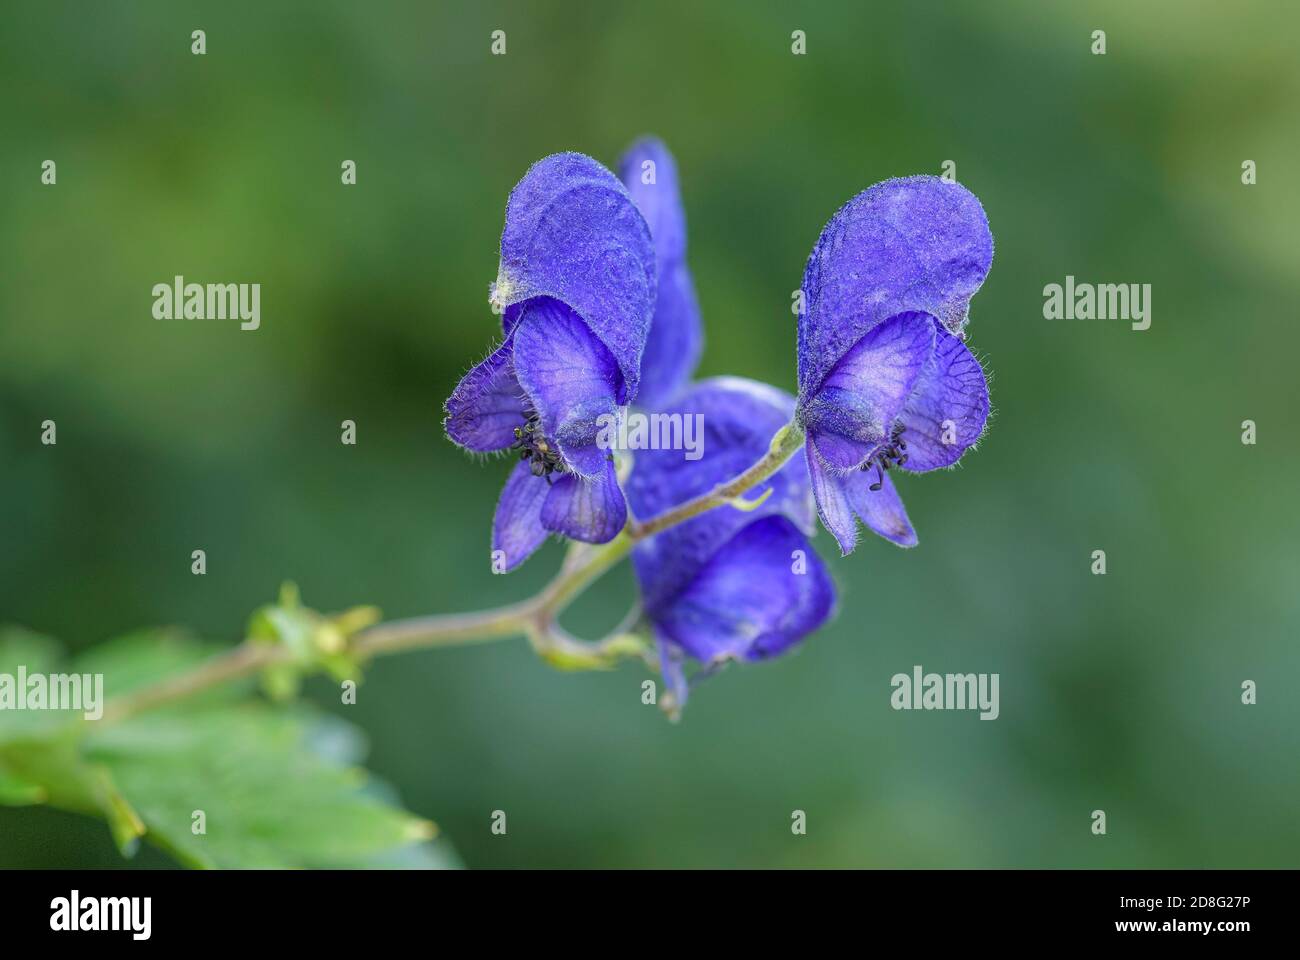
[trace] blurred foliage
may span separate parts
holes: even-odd
[[[850,195],[887,176],[938,171],[946,159],[986,206],[998,246],[991,275],[972,305],[971,341],[992,373],[995,414],[988,437],[956,472],[909,479],[901,487],[921,542],[908,553],[876,540],[832,567],[841,589],[841,617],[788,659],[724,673],[699,687],[678,727],[640,703],[640,669],[574,675],[552,672],[521,643],[407,655],[376,663],[347,717],[370,735],[371,767],[478,866],[1294,866],[1300,853],[1297,676],[1300,515],[1292,505],[1300,453],[1295,377],[1298,230],[1296,5],[1284,2],[723,3],[85,3],[9,3],[0,65],[0,617],[87,647],[140,625],[177,622],[234,642],[251,610],[286,576],[330,609],[372,602],[393,616],[484,607],[530,594],[560,561],[554,546],[508,577],[489,575],[488,526],[505,465],[463,458],[440,434],[440,404],[461,374],[490,348],[498,320],[485,308],[506,192],[532,161],[555,150],[581,149],[611,164],[637,134],[656,132],[677,153],[691,228],[689,257],[708,328],[701,375],[733,373],[794,386],[792,292],[821,225]],[[101,825],[44,810],[0,810],[0,866],[117,863]],[[1001,673],[1001,718],[889,710],[889,677],[918,663],[932,670]],[[262,329],[151,318],[150,287],[174,277],[262,283]],[[1043,320],[1042,288],[1064,279],[1153,284],[1153,327],[1139,334],[1122,322]],[[625,568],[584,599],[567,626],[594,634],[618,621],[632,596]],[[1088,813],[1107,809],[1109,836],[1092,837]],[[337,689],[318,679],[305,694],[332,705]],[[507,30],[508,55],[489,56],[489,33]],[[57,420],[58,446],[40,446],[39,423]],[[358,422],[358,446],[338,443],[343,418]],[[1243,679],[1260,683],[1257,706],[1239,704]],[[207,30],[207,56],[189,54],[191,30]],[[44,159],[58,161],[58,186],[39,185]],[[492,810],[508,811],[509,835],[489,833]],[[1108,31],[1107,56],[1088,53],[1093,29]],[[1090,576],[1090,553],[1107,550],[1108,575]],[[1258,446],[1238,441],[1245,418],[1259,422]],[[339,185],[342,160],[357,161],[358,185]],[[808,836],[788,830],[794,808],[808,811]],[[808,33],[807,56],[789,54],[794,28]],[[1258,162],[1258,185],[1240,184],[1242,160]],[[207,550],[207,576],[189,574],[195,548]]]
[[[363,790],[364,774],[354,766],[365,753],[364,739],[346,722],[305,708],[277,709],[248,702],[236,684],[119,722],[85,721],[76,713],[53,711],[7,713],[0,729],[0,804],[40,804],[104,818],[122,855],[134,857],[141,837],[171,854],[181,864],[197,867],[363,867],[408,862],[406,847],[426,845],[435,832],[432,824],[409,815]],[[212,650],[173,632],[143,632],[95,647],[69,664],[62,663],[54,641],[12,629],[0,635],[0,673],[14,675],[21,663],[31,672],[102,675],[104,688],[121,695],[201,662]],[[448,857],[445,847],[426,859],[431,866]]]

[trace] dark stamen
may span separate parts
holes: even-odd
[[[878,452],[874,454],[860,467],[865,471],[875,466],[878,480],[869,486],[870,491],[879,491],[883,485],[883,474],[896,466],[902,467],[907,461],[908,457],[904,452],[907,447],[906,442],[901,438],[905,428],[901,422],[896,422],[888,439]]]
[[[560,454],[542,434],[540,422],[537,413],[531,412],[526,415],[526,423],[521,427],[515,427],[513,431],[515,440],[511,447],[520,451],[520,462],[531,462],[530,470],[534,476],[545,477],[549,485],[553,480],[553,473],[567,473],[568,469]]]

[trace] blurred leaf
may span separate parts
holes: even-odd
[[[0,768],[0,805],[7,806],[24,806],[43,803],[47,795],[40,785],[21,778]]]
[[[183,860],[196,866],[281,867],[363,866],[369,858],[433,836],[433,826],[363,794],[364,774],[359,768],[338,765],[308,751],[305,740],[310,721],[301,710],[281,711],[255,704],[159,719],[146,715],[94,734],[89,740],[87,754],[110,769],[125,795],[131,798],[154,838]],[[192,828],[194,812],[203,811],[207,834],[195,835]]]
[[[440,838],[430,842],[406,846],[388,855],[376,859],[367,865],[374,868],[435,870],[456,869],[463,869],[464,864],[449,842]]]
[[[95,768],[92,782],[99,807],[106,817],[114,840],[123,856],[130,857],[137,851],[139,838],[145,834],[147,828],[137,813],[117,788],[107,770],[102,768]]]
[[[24,664],[30,672],[39,672],[47,670],[58,661],[61,654],[60,644],[53,639],[15,625],[0,626],[0,672],[12,673],[18,665]]]
[[[0,804],[15,805],[41,803],[105,818],[122,853],[130,857],[141,835],[189,866],[233,868],[410,866],[454,866],[454,857],[429,849],[435,826],[400,809],[389,791],[371,781],[355,763],[365,752],[364,738],[349,724],[301,705],[283,709],[236,697],[227,689],[111,724],[78,720],[0,737]],[[205,657],[210,651],[175,631],[141,632],[101,646],[75,661],[69,669],[105,674],[105,689],[116,695],[165,676]],[[58,670],[58,646],[23,630],[0,634],[0,671],[13,661]],[[196,812],[202,811],[204,832],[194,833]]]
[[[52,639],[17,626],[0,626],[0,674],[16,678],[21,667],[29,674],[50,672],[57,665],[61,652],[59,644]],[[49,729],[68,719],[71,714],[64,712],[16,710],[7,710],[0,714],[0,742],[30,736],[36,731]]]
[[[182,628],[164,627],[137,631],[93,647],[78,655],[74,668],[81,673],[102,673],[105,677],[105,696],[114,698],[157,682],[198,664],[226,650],[226,646],[199,641]],[[195,695],[187,704],[188,709],[199,703],[208,704],[226,702],[236,698],[251,688],[251,681],[242,684],[237,681]]]
[[[135,852],[138,840],[147,828],[117,787],[108,770],[87,762],[80,745],[82,728],[64,725],[27,738],[15,738],[0,744],[0,781],[7,785],[0,793],[0,802],[15,805],[27,805],[37,802],[80,813],[102,816],[107,822],[114,840],[123,855],[129,857]]]

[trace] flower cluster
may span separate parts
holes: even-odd
[[[847,555],[855,546],[857,521],[896,544],[914,546],[917,538],[890,477],[895,472],[921,473],[952,465],[981,437],[990,407],[983,369],[964,343],[969,301],[990,269],[992,241],[982,207],[966,188],[931,176],[881,182],[849,201],[826,225],[809,258],[801,288],[797,351],[798,395],[732,376],[691,383],[702,348],[700,312],[686,257],[686,226],[675,161],[661,142],[648,138],[631,146],[615,175],[590,157],[567,152],[535,163],[509,196],[491,305],[502,317],[502,341],[458,385],[446,404],[446,430],[452,441],[473,452],[505,451],[516,457],[493,520],[492,545],[509,571],[524,561],[550,535],[601,545],[624,533],[636,540],[632,558],[642,597],[643,621],[659,649],[661,669],[677,705],[686,699],[685,661],[704,665],[768,658],[789,649],[831,617],[836,595],[829,573],[808,542],[819,517]],[[680,450],[659,448],[616,454],[601,439],[601,427],[631,410],[668,418],[696,418],[703,428],[702,456],[684,459]],[[791,431],[804,438],[738,497],[713,509],[683,509],[744,476],[777,449],[772,439]],[[681,520],[637,537],[638,521],[668,515],[677,508]]]
[[[814,506],[802,453],[797,453],[780,471],[750,494],[742,510],[731,506],[712,510],[651,537],[637,546],[632,557],[646,613],[659,647],[662,672],[679,707],[687,699],[681,658],[689,657],[707,666],[732,660],[759,660],[782,653],[829,618],[836,598],[828,572],[806,540],[815,530]],[[638,515],[654,516],[700,495],[744,470],[767,451],[770,439],[794,414],[794,398],[772,386],[739,378],[726,377],[707,380],[685,390],[668,408],[669,412],[703,417],[705,456],[685,470],[679,454],[658,449],[640,453],[628,483],[628,496]]]

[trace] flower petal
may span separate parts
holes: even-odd
[[[910,472],[922,472],[951,466],[979,439],[985,428],[989,411],[989,396],[986,380],[980,364],[963,342],[937,325],[936,347],[900,417],[904,425],[907,459],[904,469]]]
[[[547,529],[575,540],[592,543],[605,543],[614,538],[624,527],[627,517],[626,503],[618,484],[614,463],[607,462],[604,474],[597,479],[585,480],[566,473],[553,481],[541,510],[541,523]]]
[[[641,362],[641,383],[636,402],[642,409],[657,410],[668,404],[690,380],[698,364],[703,346],[703,335],[699,307],[690,273],[684,263],[679,262],[665,267],[660,274],[655,310]]]
[[[845,488],[847,477],[833,474],[822,459],[810,437],[805,447],[807,467],[818,513],[823,525],[835,538],[844,557],[854,552],[857,539],[857,524],[854,511]]]
[[[524,561],[540,546],[547,536],[547,530],[543,525],[541,517],[543,506],[550,489],[544,480],[533,475],[527,461],[515,465],[503,489],[497,506],[493,524],[493,550],[504,552],[506,571],[512,570]]]
[[[664,144],[655,138],[644,138],[633,145],[623,157],[619,169],[620,177],[650,229],[657,261],[657,294],[654,314],[641,363],[641,382],[636,404],[647,410],[662,409],[690,379],[698,363],[703,341],[699,307],[691,277],[685,263],[686,243],[686,220],[679,192],[676,162]]]
[[[969,301],[982,284],[992,260],[993,245],[987,219],[977,198],[962,186],[930,175],[892,180],[877,184],[850,200],[828,222],[810,256],[802,285],[806,307],[799,321],[798,367],[801,395],[812,395],[842,356],[871,328],[902,311],[921,310],[937,316],[951,331],[959,331],[966,322]]]
[[[688,700],[689,688],[685,675],[682,651],[678,646],[657,636],[656,645],[658,649],[661,674],[668,692],[673,698],[673,715],[678,716]]]
[[[613,417],[617,411],[614,396],[619,373],[610,352],[575,313],[563,303],[548,297],[528,301],[513,333],[515,370],[519,381],[540,418],[544,437],[555,443],[569,466],[582,476],[592,477],[604,474],[610,454],[597,444],[603,417]]]
[[[634,467],[625,489],[635,515],[646,520],[699,495],[750,467],[767,452],[771,438],[793,415],[793,398],[774,387],[740,378],[724,377],[702,381],[681,394],[668,409],[655,415],[681,418],[683,439],[699,428],[696,445],[697,459],[688,459],[691,450],[671,449],[633,450]],[[770,515],[785,515],[810,534],[816,527],[801,451],[774,476],[745,495],[750,504],[763,500],[750,512],[722,506],[668,529],[637,545],[633,557],[646,609],[652,609],[682,589],[723,543],[752,521]]]
[[[508,339],[482,362],[470,370],[462,379],[445,404],[446,416],[444,426],[452,441],[471,451],[484,452],[499,450],[510,446],[514,439],[513,430],[524,423],[524,402],[523,391],[515,376],[511,360],[512,344]]]
[[[843,488],[854,511],[873,532],[902,547],[915,547],[918,539],[888,472],[882,472],[878,481],[875,469],[866,471],[858,471],[843,480]],[[881,483],[880,490],[871,490],[871,484]]]
[[[564,302],[577,313],[614,357],[621,375],[616,394],[620,406],[635,396],[639,381],[639,363],[655,306],[656,270],[653,243],[643,217],[617,177],[592,158],[573,152],[548,156],[532,166],[512,192],[507,205],[498,276],[492,288],[492,303],[504,312],[503,323],[508,334],[521,317],[520,305],[532,298],[546,295]]]
[[[934,350],[936,320],[927,313],[911,312],[897,315],[871,329],[849,349],[827,375],[820,388],[804,403],[803,420],[828,466],[840,470],[856,468],[885,440]]]
[[[822,624],[830,615],[834,605],[834,587],[823,564],[799,531],[784,517],[770,517],[748,524],[715,554],[683,591],[670,604],[651,613],[657,632],[697,659],[706,663],[722,659],[760,660],[783,652]]]
[[[657,138],[647,137],[639,140],[631,146],[620,161],[619,177],[642,215],[650,231],[657,259],[662,262],[677,262],[684,258],[686,251],[686,220],[681,200],[676,162],[667,147]]]
[[[858,517],[874,532],[902,547],[916,546],[918,540],[888,472],[882,472],[879,481],[875,470],[856,470],[846,473],[833,473],[813,448],[807,452],[808,467],[818,511],[823,524],[836,539],[844,556],[851,554],[856,547]],[[873,491],[869,487],[877,482],[881,482],[881,490]]]

